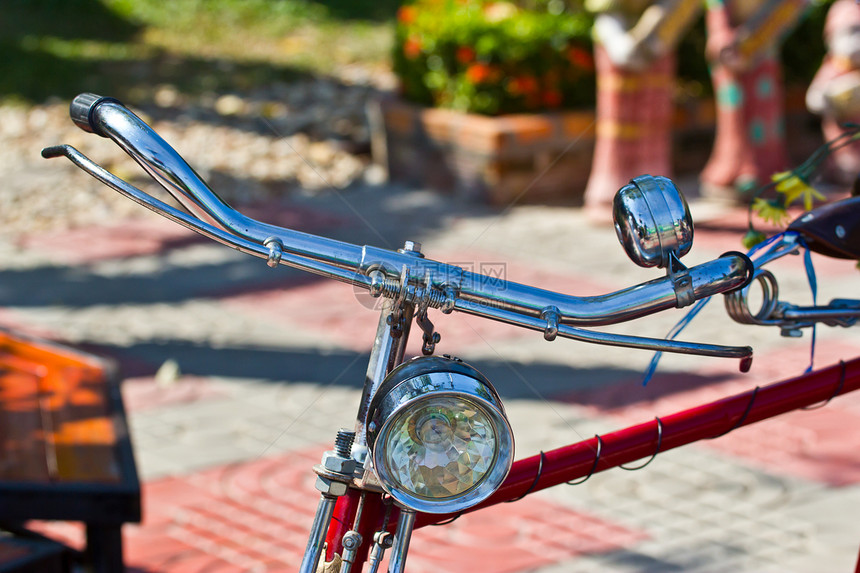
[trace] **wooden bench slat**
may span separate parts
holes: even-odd
[[[0,362],[0,427],[0,480],[15,480],[48,483],[50,479],[45,439],[35,437],[42,433],[42,421],[38,401],[38,378],[30,373],[3,368],[3,362]]]
[[[117,432],[109,397],[109,381],[100,363],[88,361],[71,352],[61,352],[58,348],[44,347],[30,341],[17,339],[0,331],[0,457],[0,479],[35,482],[79,481],[84,482],[117,483],[122,479],[120,462],[117,458]]]

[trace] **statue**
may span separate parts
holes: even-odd
[[[674,85],[676,64],[674,51],[681,37],[700,14],[702,0],[585,0],[585,8],[597,14],[594,28],[597,81],[596,140],[591,172],[585,191],[585,210],[592,222],[611,223],[611,204],[616,191],[637,175],[648,174],[671,176],[671,139]]]
[[[712,154],[700,176],[702,195],[736,200],[742,195],[768,182],[773,174],[785,170],[789,163],[785,144],[782,77],[777,51],[783,38],[800,18],[809,0],[707,0],[706,26],[708,35],[706,56],[710,64],[716,102],[716,134]]]
[[[841,123],[860,123],[860,7],[855,0],[837,0],[829,9],[825,24],[824,35],[828,51],[806,94],[806,104],[810,111],[822,116],[822,128],[826,142],[835,139],[842,133]],[[860,173],[860,142],[855,141],[835,150],[832,155],[828,173],[837,183],[853,183]]]

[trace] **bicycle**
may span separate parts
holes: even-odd
[[[481,373],[457,358],[432,356],[439,337],[427,311],[462,312],[540,332],[547,341],[558,337],[605,345],[738,359],[742,370],[748,368],[753,351],[748,347],[711,345],[606,333],[582,327],[616,324],[726,293],[730,314],[740,322],[774,325],[793,332],[816,323],[851,327],[860,315],[860,302],[842,299],[821,307],[805,308],[778,302],[775,278],[760,267],[773,259],[799,250],[802,238],[810,247],[832,252],[834,243],[801,223],[757,265],[742,253],[731,253],[688,269],[680,261],[692,245],[692,222],[684,199],[667,178],[642,176],[618,192],[614,208],[620,240],[630,258],[641,266],[666,269],[666,276],[600,297],[572,297],[479,274],[426,258],[413,241],[396,251],[354,245],[261,223],[243,216],[222,202],[167,143],[118,101],[84,93],[72,102],[71,117],[80,128],[114,140],[189,211],[180,211],[115,177],[68,145],[45,148],[43,157],[65,156],[90,175],[146,207],[212,239],[265,260],[269,266],[287,265],[353,285],[383,301],[355,431],[342,431],[315,470],[320,498],[301,572],[360,569],[366,561],[370,572],[378,570],[389,547],[388,571],[404,571],[411,532],[417,527],[448,522],[465,512],[520,499],[536,491],[565,482],[581,483],[597,472],[656,455],[694,440],[720,436],[744,425],[797,408],[822,402],[860,387],[860,358],[701,407],[513,462],[513,437],[499,396]],[[424,356],[404,362],[405,346],[413,321],[421,331]],[[431,460],[454,447],[462,469],[437,471]],[[761,310],[751,311],[745,293],[755,280],[765,293]],[[839,254],[856,257],[856,230],[851,228],[848,251]],[[857,209],[857,200],[838,205],[843,209]]]

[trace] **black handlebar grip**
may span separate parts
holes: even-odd
[[[87,132],[96,134],[106,138],[107,136],[99,131],[94,122],[93,113],[96,107],[100,104],[106,102],[111,102],[121,104],[117,99],[109,97],[105,97],[90,93],[84,93],[75,97],[70,105],[70,116],[72,120],[78,127]]]

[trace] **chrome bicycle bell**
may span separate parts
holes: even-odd
[[[669,268],[673,257],[678,260],[691,249],[693,237],[693,225],[688,206],[683,196],[670,179],[660,176],[643,175],[635,178],[617,192],[613,204],[613,217],[617,236],[630,259],[639,266],[648,267]]]

